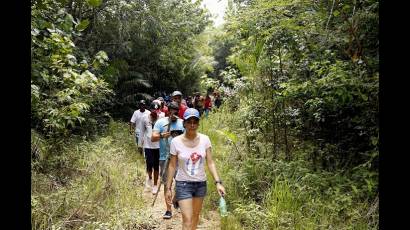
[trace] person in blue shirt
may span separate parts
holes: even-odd
[[[166,166],[165,164],[166,160],[169,156],[169,148],[172,138],[176,137],[184,132],[183,120],[178,117],[179,107],[178,102],[171,102],[168,107],[169,111],[169,117],[162,118],[157,121],[154,126],[153,130],[152,137],[151,136],[152,141],[160,141],[160,171],[161,179],[164,183],[165,188],[164,191],[164,195],[167,190],[166,185],[166,176],[167,172],[165,168]],[[171,205],[165,201],[166,207],[166,211],[162,218],[166,219],[170,219],[172,216]]]

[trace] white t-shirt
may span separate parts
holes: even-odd
[[[138,134],[140,133],[140,127],[142,119],[143,116],[147,114],[150,114],[150,111],[146,110],[143,112],[139,111],[141,110],[136,110],[133,114],[131,119],[130,122],[135,123],[135,133]]]
[[[141,122],[140,131],[140,136],[143,140],[143,148],[154,149],[158,149],[160,148],[160,144],[159,141],[153,142],[151,141],[152,131],[153,128],[155,123],[151,121],[150,112],[148,114],[144,115]],[[158,119],[165,117],[165,113],[161,112],[158,115]]]
[[[209,137],[206,135],[198,133],[200,139],[198,145],[193,148],[188,147],[183,144],[182,139],[182,135],[176,137],[172,139],[170,147],[170,154],[177,155],[178,161],[178,169],[175,181],[206,181],[205,167],[206,149],[212,146]]]

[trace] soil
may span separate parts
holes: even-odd
[[[173,215],[171,219],[163,219],[162,216],[165,213],[166,209],[163,191],[163,185],[153,207],[151,206],[155,196],[150,191],[144,192],[143,196],[146,202],[146,206],[148,210],[150,210],[151,214],[150,216],[155,219],[156,224],[154,229],[164,230],[169,229],[182,229],[182,214],[176,210],[172,208],[172,213]],[[200,221],[196,229],[207,230],[213,230],[220,229],[220,219],[217,211],[212,210],[205,214],[203,209],[200,216]]]

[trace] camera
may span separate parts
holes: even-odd
[[[175,137],[182,134],[184,132],[181,130],[171,130],[170,133],[171,136],[174,137]]]

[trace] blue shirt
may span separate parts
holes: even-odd
[[[169,148],[171,141],[173,137],[172,136],[168,137],[168,149],[166,143],[166,138],[160,138],[160,160],[166,160],[169,154]],[[156,131],[160,133],[167,132],[168,129],[169,117],[165,117],[156,121],[155,125],[154,126],[153,131]],[[174,122],[171,121],[171,123],[170,132],[175,131],[180,131],[181,133],[185,131],[184,127],[183,126],[183,121],[182,119],[178,119]]]

